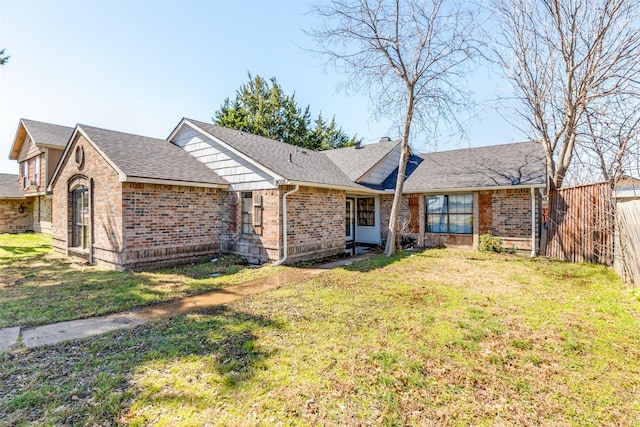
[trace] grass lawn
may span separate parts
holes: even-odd
[[[467,425],[640,426],[640,299],[606,267],[469,252],[430,250],[387,258],[380,256],[218,308],[92,338],[32,350],[18,349],[0,355],[0,419],[10,425],[247,425]]]
[[[238,284],[259,278],[274,275],[286,270],[286,267],[247,268],[239,257],[222,257],[216,262],[203,262],[171,268],[151,269],[132,272],[120,272],[89,266],[51,251],[51,236],[33,233],[29,234],[0,234],[0,328],[15,326],[33,326],[118,312]],[[224,273],[218,277],[211,277],[220,273]]]

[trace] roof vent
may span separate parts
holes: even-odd
[[[380,138],[380,142],[392,141],[391,140],[391,138],[387,136],[384,136]]]
[[[292,162],[292,153],[289,153],[289,162]]]
[[[362,144],[361,141],[356,141],[354,145],[355,149],[360,149],[362,148]]]

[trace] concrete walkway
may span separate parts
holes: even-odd
[[[25,347],[32,348],[55,343],[102,334],[113,330],[132,328],[157,319],[175,317],[190,312],[225,304],[244,297],[255,294],[301,280],[337,267],[348,265],[353,262],[372,257],[376,253],[366,253],[323,264],[309,269],[298,269],[267,278],[254,280],[243,284],[220,289],[203,294],[127,312],[57,323],[30,328],[15,327],[0,329],[0,353],[16,345],[20,339]]]

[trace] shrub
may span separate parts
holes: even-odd
[[[504,249],[503,240],[500,238],[491,234],[491,232],[488,232],[480,236],[478,250],[484,252],[488,252],[503,253]]]

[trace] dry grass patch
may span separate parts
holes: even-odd
[[[119,422],[128,425],[465,425],[601,425],[638,426],[640,408],[640,301],[605,267],[526,259],[513,256],[434,250],[388,258],[382,256],[231,304],[225,309],[211,310],[105,336],[32,351],[18,350],[0,357],[0,381],[6,390],[21,390],[0,396],[0,418],[47,424],[94,424]]]

